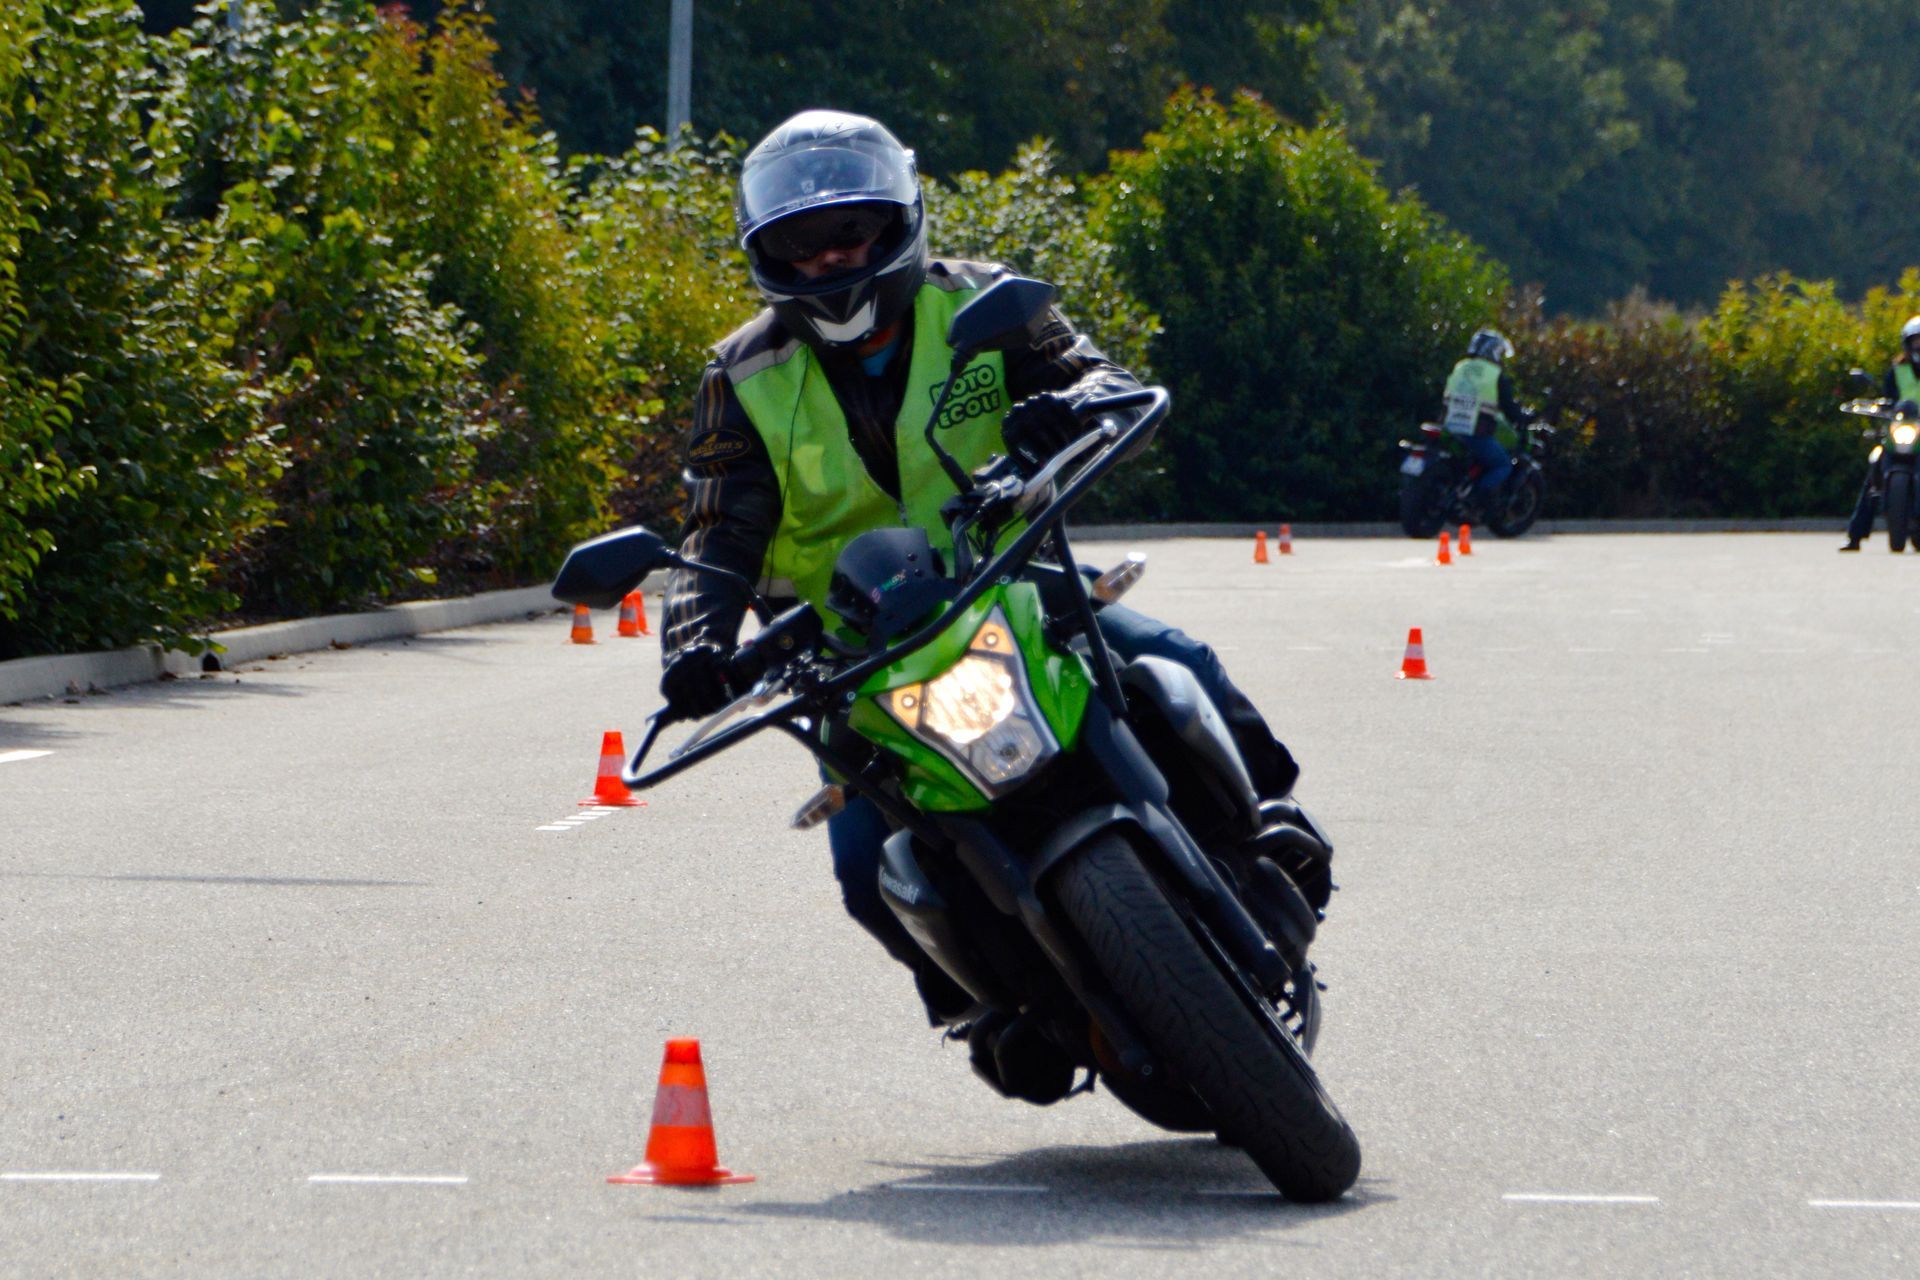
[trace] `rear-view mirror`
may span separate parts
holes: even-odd
[[[957,354],[969,356],[982,351],[1004,349],[1022,344],[1031,338],[1043,320],[1056,292],[1053,286],[1041,281],[1014,276],[996,281],[963,306],[951,319],[947,336],[949,345]]]
[[[635,525],[577,544],[568,554],[553,585],[552,594],[561,601],[601,609],[615,607],[651,571],[674,564],[678,559],[677,553],[663,539],[643,526]]]

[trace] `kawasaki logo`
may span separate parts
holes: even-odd
[[[922,895],[918,885],[902,880],[893,874],[883,865],[879,871],[879,880],[882,886],[896,897],[909,905],[917,905]]]

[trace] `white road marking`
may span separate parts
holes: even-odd
[[[1863,1209],[1909,1211],[1920,1211],[1920,1201],[1835,1200],[1826,1200],[1814,1199],[1807,1202],[1810,1207],[1837,1209]]]
[[[306,1180],[311,1184],[360,1184],[443,1185],[465,1185],[468,1181],[467,1175],[370,1175],[348,1174],[312,1174]]]
[[[549,824],[537,827],[536,830],[543,831],[567,831],[573,829],[571,825],[555,824]]]
[[[887,1184],[888,1189],[899,1191],[974,1193],[1042,1194],[1048,1192],[1051,1188],[1041,1185],[1002,1184],[931,1183],[911,1184]]]
[[[0,1172],[0,1182],[157,1182],[161,1177],[160,1173],[137,1172]]]
[[[15,750],[14,751],[0,752],[0,764],[19,762],[51,755],[51,750]]]
[[[1501,1198],[1505,1201],[1519,1203],[1590,1204],[1610,1204],[1631,1205],[1660,1203],[1656,1196],[1634,1195],[1544,1193],[1507,1193]]]

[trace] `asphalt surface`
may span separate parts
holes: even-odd
[[[648,795],[649,805],[581,820],[604,729],[639,735],[658,669],[653,639],[569,646],[564,616],[249,664],[242,671],[0,711],[0,1275],[982,1275],[1911,1275],[1920,1269],[1920,879],[1907,654],[1920,614],[1920,563],[1884,551],[1835,557],[1837,535],[1488,538],[1446,569],[1411,541],[1299,541],[1294,556],[1260,567],[1237,541],[1160,542],[1130,603],[1212,641],[1306,766],[1299,794],[1335,838],[1341,892],[1315,954],[1332,985],[1317,1064],[1366,1152],[1361,1183],[1335,1206],[1288,1206],[1235,1151],[1154,1130],[1102,1094],[1041,1110],[995,1098],[921,1022],[910,982],[841,912],[822,837],[786,829],[814,776],[799,748],[770,736]],[[705,1192],[605,1184],[642,1156],[664,1039],[702,1039],[722,1161],[759,1181]],[[1408,627],[1422,626],[1432,682],[1395,680]]]

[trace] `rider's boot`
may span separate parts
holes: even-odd
[[[1850,537],[1846,543],[1838,549],[1841,552],[1857,552],[1861,550],[1861,539]]]
[[[1074,1061],[1044,1034],[1038,1017],[1030,1012],[1015,1015],[993,1009],[976,1020],[966,1033],[972,1070],[1003,1096],[1024,1100],[1037,1105],[1048,1105],[1071,1094],[1076,1069]]]

